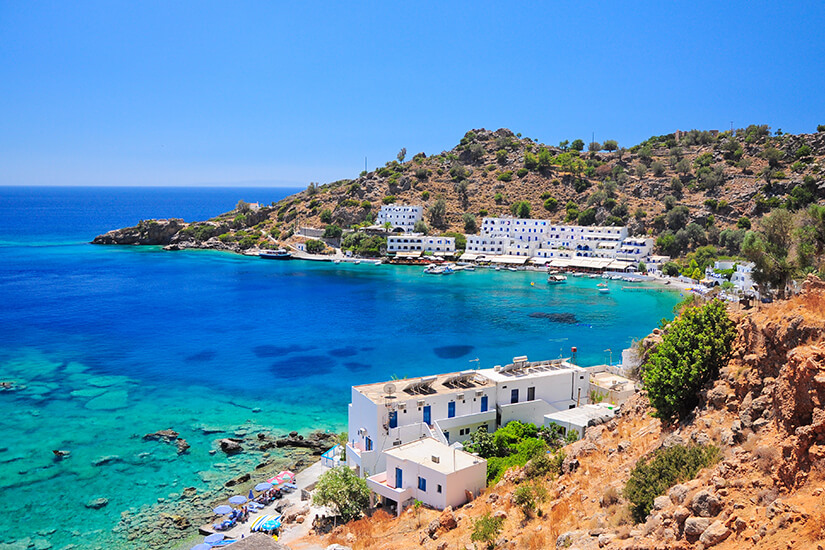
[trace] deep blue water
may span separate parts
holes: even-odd
[[[610,295],[598,295],[593,279],[570,279],[567,285],[548,286],[540,273],[481,270],[444,277],[424,276],[419,268],[303,262],[274,262],[211,251],[166,252],[154,247],[120,247],[87,245],[96,234],[151,218],[178,217],[191,221],[208,218],[232,209],[239,199],[269,203],[296,191],[276,189],[0,188],[0,379],[27,385],[26,392],[0,393],[0,407],[9,412],[0,422],[6,440],[0,450],[0,531],[20,536],[54,522],[37,505],[41,492],[58,479],[73,496],[62,515],[88,527],[87,540],[103,540],[123,509],[163,497],[176,485],[202,484],[203,472],[211,468],[208,439],[198,435],[198,424],[237,425],[249,420],[251,407],[261,407],[255,423],[285,429],[344,429],[350,385],[388,379],[502,364],[521,354],[537,360],[565,355],[576,345],[581,364],[599,363],[648,333],[679,299],[671,292],[624,292],[615,281]],[[151,465],[132,460],[128,472],[145,480],[139,490],[124,491],[120,481],[125,472],[89,466],[96,457],[114,454],[142,455],[146,450],[131,436],[173,426],[194,444],[190,454],[172,461],[159,456]],[[101,511],[88,511],[82,503],[105,494],[111,503]],[[72,460],[53,464],[50,448],[73,448]],[[555,313],[575,314],[575,323],[552,322]],[[73,539],[68,530],[49,535],[55,544]],[[3,520],[22,510],[28,522]],[[13,492],[18,500],[4,508]]]

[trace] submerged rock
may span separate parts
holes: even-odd
[[[128,392],[124,390],[116,390],[110,391],[92,399],[86,403],[85,408],[92,410],[115,410],[127,407],[128,403]]]
[[[233,454],[238,453],[243,451],[243,447],[241,446],[239,442],[229,438],[219,440],[220,449],[227,454]]]
[[[109,500],[103,497],[93,499],[85,503],[85,507],[91,509],[100,509],[108,505]]]

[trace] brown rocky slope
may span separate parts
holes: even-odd
[[[605,425],[588,428],[584,439],[566,447],[567,456],[560,477],[543,479],[550,498],[542,505],[543,515],[527,519],[513,503],[514,491],[526,476],[522,468],[508,472],[503,481],[463,508],[445,512],[408,510],[397,520],[383,513],[348,525],[319,542],[314,538],[303,542],[345,543],[356,549],[469,549],[473,520],[488,512],[504,517],[504,528],[495,548],[528,549],[563,547],[584,549],[609,548],[635,549],[708,548],[820,549],[825,547],[825,349],[825,283],[811,276],[797,297],[746,312],[730,312],[738,327],[732,358],[717,380],[702,391],[702,402],[688,420],[671,427],[652,417],[645,395],[637,395],[621,408],[619,416]],[[654,501],[654,509],[643,524],[634,524],[621,492],[636,462],[659,447],[691,442],[715,444],[722,452],[718,463],[699,472],[696,478],[678,485]]]

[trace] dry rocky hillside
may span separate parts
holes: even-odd
[[[825,200],[825,133],[772,135],[767,126],[751,126],[735,133],[689,131],[654,137],[631,148],[592,152],[542,145],[505,129],[469,131],[455,148],[436,155],[416,154],[410,159],[389,162],[383,167],[355,178],[321,185],[312,184],[300,193],[254,212],[241,203],[240,208],[209,221],[189,224],[176,220],[146,221],[135,227],[103,234],[94,241],[105,244],[162,244],[172,248],[203,247],[241,251],[290,241],[297,227],[326,228],[330,223],[342,228],[369,224],[383,203],[420,204],[426,208],[425,220],[432,233],[474,232],[484,216],[518,215],[584,224],[627,224],[635,235],[692,229],[682,240],[681,250],[663,251],[679,255],[705,243],[717,244],[720,231],[735,226],[743,215],[753,220],[780,204],[796,209]],[[604,144],[611,149],[618,145],[609,141]]]
[[[296,545],[342,543],[356,549],[470,549],[474,521],[486,513],[504,518],[503,529],[494,547],[504,549],[575,548],[582,549],[612,548],[631,549],[716,548],[825,549],[825,293],[825,283],[810,275],[799,296],[746,312],[730,312],[738,327],[732,358],[716,380],[703,389],[701,403],[685,421],[670,426],[653,417],[645,395],[639,394],[623,406],[618,417],[607,424],[588,428],[585,438],[565,448],[566,454],[561,474],[540,479],[550,498],[539,506],[543,513],[527,518],[514,503],[515,489],[528,482],[525,468],[510,470],[498,484],[461,509],[442,511],[407,509],[398,520],[382,512],[340,528],[320,539],[312,536]],[[654,500],[652,511],[642,523],[635,523],[622,491],[636,462],[659,448],[692,443],[714,445],[720,449],[719,460],[690,479],[676,485]],[[648,346],[655,346],[658,336],[651,336]]]

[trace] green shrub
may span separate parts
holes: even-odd
[[[428,191],[423,191],[421,194],[421,198],[426,201],[427,200],[428,200],[430,196],[430,192]]]
[[[547,500],[548,494],[546,488],[540,484],[532,484],[530,485],[520,485],[514,493],[514,503],[521,508],[526,518],[531,517],[537,510],[540,516],[541,512],[539,505]]]
[[[825,125],[818,125],[817,128],[817,132],[825,132]]]
[[[321,475],[313,492],[313,504],[330,507],[333,511],[338,513],[345,522],[359,518],[369,505],[369,490],[364,479],[360,478],[349,468],[345,466],[339,466],[327,471]]]
[[[524,165],[525,169],[531,170],[535,170],[538,166],[538,158],[533,154],[529,152],[526,152],[524,158]]]
[[[479,216],[483,217],[488,215],[488,211],[485,209],[480,209],[478,215],[479,213]]]
[[[499,149],[496,153],[496,158],[498,163],[502,164],[506,162],[508,154],[507,150],[503,149]]]
[[[525,168],[520,168],[517,172],[517,176],[520,178],[522,178],[526,176],[529,172],[529,170]]]
[[[503,200],[503,195],[501,194],[502,193],[496,192],[494,196],[494,201],[498,204],[500,204]]]
[[[324,209],[320,214],[320,221],[323,223],[331,223],[332,219],[332,212],[328,209]]]
[[[270,234],[273,238],[277,240],[280,236],[281,235],[281,231],[279,228],[275,227],[270,230]]]
[[[558,205],[558,201],[556,198],[550,197],[544,201],[543,205],[546,210],[550,211],[554,211],[557,209]]]
[[[415,170],[414,174],[416,178],[420,180],[424,180],[427,179],[428,175],[428,171],[425,167],[420,167]]]
[[[698,402],[698,393],[702,386],[717,375],[719,370],[728,361],[735,332],[733,322],[728,318],[724,302],[714,300],[703,306],[686,309],[673,323],[643,367],[642,375],[651,405],[656,409],[655,415],[663,419],[681,417],[693,409]]]
[[[512,180],[513,172],[511,171],[507,171],[500,173],[497,178],[498,181],[509,182]]]
[[[371,210],[372,206],[369,200],[363,200],[361,204],[362,209],[367,210]]]
[[[693,446],[675,445],[668,448],[661,448],[654,452],[651,457],[640,459],[636,464],[624,488],[623,494],[631,503],[631,509],[634,519],[638,522],[644,521],[652,508],[654,499],[658,496],[664,495],[668,489],[678,483],[693,479],[700,470],[719,461],[719,449],[714,446]]]
[[[463,213],[462,218],[464,225],[464,230],[468,233],[475,233],[477,229],[476,224],[476,220],[474,215],[470,213]]]
[[[391,204],[395,202],[397,198],[393,195],[387,195],[389,196],[385,196],[382,200],[383,204]]]
[[[356,206],[354,207],[360,206],[360,202],[358,200],[352,199],[346,199],[340,202],[340,206],[345,207],[351,207]]]
[[[305,244],[307,252],[313,254],[317,254],[322,252],[326,247],[326,246],[322,241],[314,239],[309,239]]]
[[[596,220],[596,212],[593,208],[589,208],[584,211],[579,213],[577,217],[577,224],[582,226],[586,226],[595,224]]]
[[[584,178],[577,178],[574,183],[574,190],[578,193],[585,191],[590,186],[590,182]]]
[[[494,517],[489,512],[474,521],[471,537],[471,542],[479,542],[485,544],[488,550],[493,550],[497,538],[502,529],[504,518],[500,517]]]

